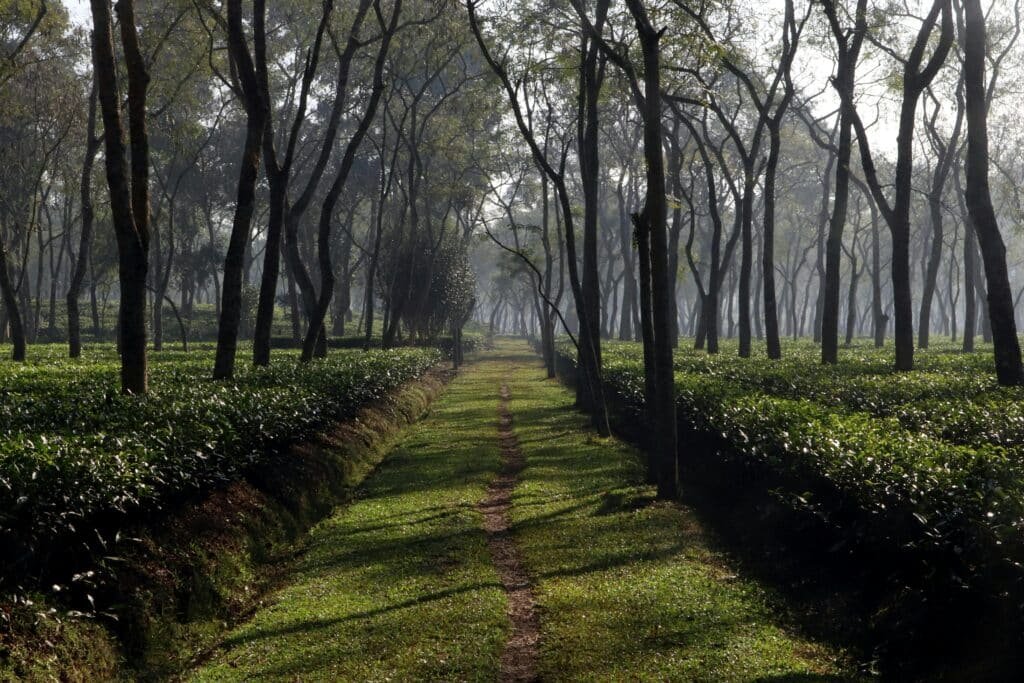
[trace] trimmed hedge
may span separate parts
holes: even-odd
[[[117,366],[113,350],[102,351],[103,361],[59,361],[55,348],[33,365],[10,365],[2,368],[4,390],[0,408],[0,545],[3,563],[0,583],[46,566],[51,554],[67,553],[69,541],[102,549],[109,535],[127,515],[147,514],[175,501],[237,478],[242,472],[277,453],[281,446],[310,436],[331,422],[352,416],[359,408],[423,374],[442,359],[436,349],[414,349],[334,352],[327,359],[301,365],[284,358],[263,370],[243,365],[232,383],[207,380],[213,357],[209,351],[186,355],[170,352],[157,355],[151,374],[151,395],[144,397],[122,396],[117,389]]]
[[[395,348],[438,348],[446,358],[451,359],[454,344],[452,336],[444,336],[434,340],[405,342]],[[366,343],[364,336],[347,336],[345,337],[329,337],[328,344],[329,349],[362,349]],[[469,353],[477,352],[487,347],[488,342],[484,334],[470,332],[463,335],[462,341],[463,353]],[[275,349],[301,349],[301,343],[297,342],[291,337],[278,336],[271,338],[271,346]],[[370,348],[381,348],[381,340],[378,336],[371,339]]]
[[[704,445],[706,453],[682,452],[683,459],[709,457],[768,472],[782,502],[796,510],[811,513],[846,541],[874,552],[887,552],[916,568],[938,585],[977,589],[991,595],[1024,590],[1024,392],[996,387],[991,368],[981,371],[976,358],[943,354],[923,355],[921,372],[897,375],[888,368],[889,359],[880,353],[844,360],[839,366],[823,367],[805,352],[780,363],[723,356],[712,357],[683,350],[677,356],[676,391],[681,433]],[[604,381],[617,401],[636,413],[643,410],[642,350],[635,344],[612,344],[604,348]],[[559,351],[563,363],[574,363],[574,350],[563,344]]]

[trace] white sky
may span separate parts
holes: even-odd
[[[72,22],[80,24],[84,23],[88,20],[90,12],[88,0],[61,0],[62,4],[67,8]]]

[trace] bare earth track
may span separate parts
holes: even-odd
[[[452,381],[427,418],[410,429],[352,499],[313,529],[282,585],[250,619],[230,632],[203,665],[184,675],[191,681],[502,681],[815,681],[850,680],[844,652],[797,633],[770,592],[740,573],[707,542],[696,517],[683,506],[650,504],[655,492],[643,483],[642,457],[626,444],[592,434],[568,390],[549,380],[525,343],[500,340],[495,350],[474,360]]]
[[[485,498],[477,505],[484,518],[483,526],[486,533],[489,550],[508,599],[507,613],[511,624],[511,630],[500,660],[500,680],[504,682],[526,682],[539,680],[537,670],[540,627],[533,587],[519,550],[511,534],[509,514],[512,502],[512,493],[526,462],[513,429],[512,414],[509,407],[510,394],[508,385],[501,386],[499,410],[499,436],[501,448],[501,467],[498,474],[489,486]]]

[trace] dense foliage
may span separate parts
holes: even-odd
[[[333,420],[349,417],[361,406],[419,376],[441,359],[435,349],[414,349],[332,352],[328,358],[311,364],[280,362],[269,368],[246,368],[232,383],[207,380],[210,352],[158,354],[152,370],[152,394],[144,398],[123,395],[118,390],[116,355],[111,348],[81,363],[59,359],[60,348],[53,347],[33,365],[4,365],[0,406],[0,541],[8,571],[33,559],[33,555],[56,539],[96,535],[92,526],[100,517],[155,509],[169,501],[230,480],[274,453],[282,445],[310,435]]]
[[[922,372],[898,374],[889,369],[884,353],[849,351],[837,367],[814,363],[815,349],[808,343],[781,362],[680,352],[676,360],[677,411],[682,431],[694,438],[680,445],[683,462],[710,456],[768,469],[783,484],[778,493],[787,504],[812,513],[839,530],[847,540],[901,554],[933,576],[960,586],[976,586],[994,579],[1018,581],[1024,553],[1024,460],[1024,391],[996,387],[990,360],[937,351],[922,355]],[[614,394],[630,408],[639,409],[643,401],[642,351],[636,344],[615,344],[605,351],[605,380]],[[562,346],[563,359],[572,360],[568,347]]]

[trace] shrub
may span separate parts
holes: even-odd
[[[441,359],[434,349],[389,350],[333,352],[327,359],[301,365],[284,358],[269,368],[244,368],[233,383],[207,380],[211,358],[208,352],[186,356],[174,353],[161,354],[152,371],[150,396],[128,397],[117,392],[117,367],[113,360],[76,363],[49,359],[37,365],[5,366],[4,396],[0,406],[0,544],[4,565],[0,581],[46,560],[46,553],[69,539],[91,543],[104,533],[108,521],[132,513],[149,513],[173,501],[231,480],[277,452],[282,445],[305,438],[333,421],[351,416],[360,407],[419,376]]]
[[[991,367],[983,370],[976,359],[946,354],[924,355],[920,372],[896,374],[889,367],[889,359],[874,353],[846,359],[838,366],[822,366],[803,352],[780,363],[682,352],[677,356],[676,390],[679,419],[683,433],[701,435],[714,452],[703,455],[761,468],[785,485],[778,493],[788,506],[812,513],[847,539],[877,551],[899,553],[945,585],[1004,590],[1009,583],[1021,583],[1024,554],[1024,392],[996,387]],[[604,380],[614,395],[639,410],[643,403],[642,351],[636,344],[611,344],[604,351]],[[559,347],[565,361],[574,362],[570,346]]]

